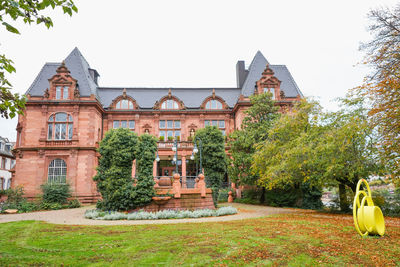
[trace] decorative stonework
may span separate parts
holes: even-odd
[[[73,78],[70,74],[70,72],[66,66],[64,60],[61,65],[57,68],[56,73],[53,77],[49,79],[50,86],[49,93],[49,99],[56,99],[56,87],[68,87],[68,98],[63,97],[56,100],[67,100],[73,98],[75,98],[75,94],[74,92],[77,87],[76,88],[77,82],[77,80]]]
[[[256,82],[256,85],[255,90],[256,88],[258,94],[262,94],[264,92],[264,88],[267,88],[274,89],[275,100],[281,100],[281,94],[280,87],[281,81],[276,78],[273,71],[269,66],[268,63],[265,69],[262,74],[262,76],[259,81]]]

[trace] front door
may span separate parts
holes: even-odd
[[[162,170],[161,176],[173,176],[173,173],[175,169],[175,167],[163,167]]]

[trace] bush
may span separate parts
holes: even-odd
[[[229,206],[230,207],[222,207],[216,210],[207,209],[190,211],[190,210],[177,211],[173,210],[166,210],[155,212],[150,212],[142,211],[134,212],[127,214],[119,212],[110,212],[108,213],[104,212],[100,212],[97,210],[86,210],[84,217],[88,219],[114,220],[120,220],[124,219],[133,220],[154,220],[159,219],[192,218],[196,218],[218,216],[231,215],[237,213],[237,209]]]
[[[67,184],[49,183],[45,183],[41,187],[43,194],[42,199],[44,203],[57,203],[61,205],[67,203],[67,199],[71,196],[70,191],[70,186],[71,185]]]
[[[228,200],[229,195],[229,191],[234,191],[230,188],[222,188],[224,189],[220,189],[219,192],[218,199],[218,203],[227,202]]]
[[[40,209],[45,210],[58,210],[63,208],[63,205],[59,203],[43,202],[41,202],[40,205]]]
[[[373,199],[375,205],[380,207],[382,211],[385,216],[396,216],[396,217],[400,216],[400,187],[392,192],[386,189],[376,190],[372,191],[372,195]]]
[[[76,199],[72,199],[68,201],[67,206],[69,208],[77,208],[81,207],[81,204],[78,199],[74,198]]]
[[[22,186],[18,186],[14,189],[10,188],[4,191],[7,196],[8,197],[6,202],[9,203],[13,203],[17,204],[25,200],[25,198],[23,198],[24,191]]]

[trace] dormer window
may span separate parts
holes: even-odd
[[[268,93],[267,92],[272,94],[272,95],[271,99],[275,100],[276,99],[275,96],[275,88],[267,87],[264,88],[264,93]]]
[[[118,101],[116,105],[116,109],[126,109],[133,110],[134,108],[133,102],[126,99],[124,99],[119,101]]]
[[[168,99],[166,100],[162,103],[161,108],[162,109],[174,110],[179,109],[179,105],[178,102],[173,99]]]
[[[79,91],[77,83],[77,80],[71,77],[70,72],[65,65],[64,61],[56,70],[56,74],[49,80],[50,84],[50,88],[45,90],[44,98],[49,99],[62,100],[66,100],[79,98]]]
[[[222,109],[223,107],[221,102],[217,100],[213,99],[211,100],[209,100],[206,104],[205,108],[208,109]]]
[[[56,86],[56,99],[68,99],[69,97],[69,86]]]

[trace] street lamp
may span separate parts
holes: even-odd
[[[202,170],[202,140],[200,138],[196,138],[195,137],[194,144],[193,152],[192,156],[200,151],[200,173],[204,172]],[[197,147],[197,139],[198,139],[199,143],[199,150]]]
[[[158,153],[157,151],[156,161],[159,162],[160,160]]]
[[[175,169],[175,173],[178,173],[178,161],[177,163],[178,155],[178,145],[177,140],[175,137],[174,143],[172,149],[173,152],[174,150],[175,154],[173,158],[174,163],[175,162],[176,167]]]

